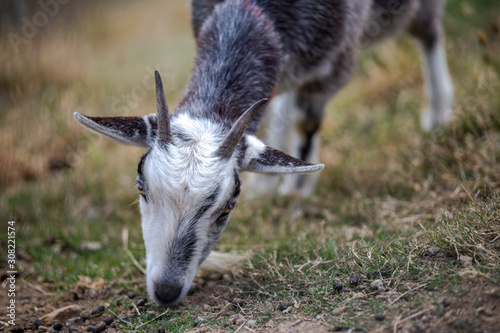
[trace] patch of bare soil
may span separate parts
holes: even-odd
[[[330,320],[342,316],[344,322],[351,322],[349,317],[359,316],[348,311],[349,299],[345,300],[342,308],[335,309],[332,313],[324,313],[315,318],[306,317],[301,311],[300,304],[290,304],[271,297],[263,301],[249,291],[241,290],[237,281],[216,274],[208,278],[196,280],[190,293],[181,304],[171,310],[177,313],[173,316],[197,316],[189,332],[281,332],[286,333],[313,332],[336,332],[359,331],[381,332],[394,331],[407,333],[434,332],[500,332],[500,288],[482,276],[464,277],[465,285],[459,295],[437,290],[432,291],[420,290],[418,294],[402,299],[396,304],[385,308],[383,318],[379,321],[366,314],[366,326],[354,328],[347,325],[338,326]],[[129,287],[119,287],[120,283],[111,284],[100,279],[81,277],[78,283],[65,291],[56,294],[49,291],[57,289],[57,284],[49,282],[28,282],[21,277],[16,280],[16,327],[2,325],[0,330],[6,332],[109,332],[130,331],[132,318],[138,319],[144,324],[134,331],[141,332],[162,332],[155,321],[172,316],[162,308],[155,305],[144,295],[136,295]],[[416,296],[424,300],[423,293],[429,293],[428,302],[410,311],[405,303]],[[138,274],[126,277],[128,285],[140,286],[139,290],[145,290],[144,278]],[[9,301],[5,293],[0,296],[1,313],[0,322],[5,323],[10,320],[4,312]],[[221,328],[214,329],[208,323],[215,320],[221,324]],[[367,291],[363,298],[376,298]]]

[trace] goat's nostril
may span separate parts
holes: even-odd
[[[180,294],[181,294],[182,286],[177,285],[173,284],[163,281],[158,281],[154,283],[154,289],[155,297],[157,298],[158,302],[164,305],[168,305],[174,303],[177,299]]]

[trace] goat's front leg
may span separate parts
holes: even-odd
[[[262,123],[262,131],[266,144],[284,151],[293,156],[300,158],[309,163],[319,163],[319,137],[318,132],[320,128],[326,102],[329,96],[311,91],[309,85],[295,91],[276,95],[270,103]],[[250,174],[248,180],[249,187],[248,197],[254,198],[264,194],[271,194],[277,192],[281,195],[295,194],[306,197],[314,192],[318,178],[318,176],[301,174],[295,175],[270,176],[255,174]]]

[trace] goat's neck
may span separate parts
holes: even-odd
[[[189,113],[193,116],[202,117],[222,122],[226,127],[231,126],[240,116],[247,109],[254,103],[263,98],[270,98],[274,89],[280,66],[280,43],[270,23],[258,7],[246,1],[231,1],[217,6],[211,16],[204,25],[197,40],[197,55],[188,89],[179,106],[179,111]],[[248,133],[255,133],[261,116],[257,115],[247,129]]]

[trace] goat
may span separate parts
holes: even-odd
[[[139,117],[91,117],[75,112],[73,117],[85,128],[124,144],[140,146],[148,149],[139,162],[136,182],[140,198],[143,235],[146,247],[148,292],[157,303],[168,306],[178,303],[186,294],[199,266],[213,249],[226,225],[240,193],[242,171],[266,174],[300,174],[320,171],[325,165],[317,163],[317,132],[320,126],[326,101],[344,85],[352,74],[360,43],[371,43],[399,30],[407,29],[421,41],[425,55],[427,80],[430,85],[431,112],[423,117],[423,128],[430,129],[447,121],[451,115],[452,88],[447,68],[439,18],[443,1],[426,0],[192,0],[192,21],[197,44],[197,52],[190,82],[176,112],[169,114],[159,73],[155,72],[157,113]],[[301,116],[286,128],[296,134],[270,138],[279,147],[292,146],[292,155],[266,145],[255,136],[268,99],[270,112],[287,108]],[[377,36],[366,34],[363,29],[374,18],[382,14],[390,18]],[[304,178],[297,178],[290,188],[304,188]]]

